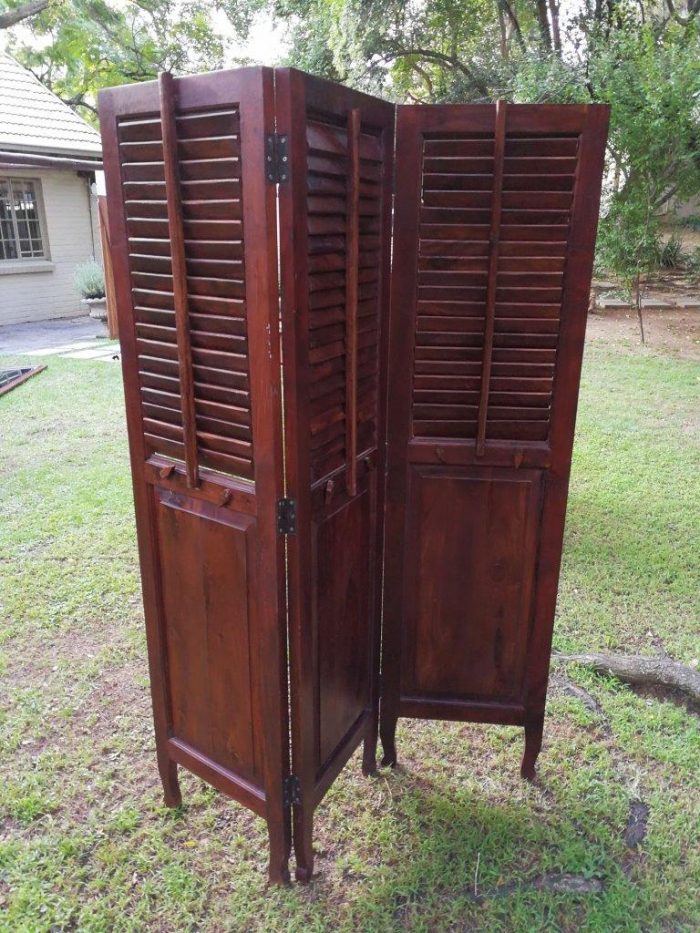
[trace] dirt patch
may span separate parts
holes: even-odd
[[[642,844],[647,834],[649,813],[649,808],[647,804],[642,801],[631,801],[624,837],[625,845],[629,848],[635,848]]]
[[[523,882],[506,882],[482,893],[469,891],[469,897],[478,903],[483,903],[491,899],[508,896],[530,888],[535,890],[571,894],[601,894],[604,890],[604,883],[602,879],[594,877],[587,877],[566,873],[548,873]]]
[[[700,309],[645,309],[643,313],[647,350],[671,355],[677,358],[700,361]],[[640,346],[639,326],[636,311],[632,308],[609,308],[588,316],[587,337],[589,341],[632,350],[638,353]]]

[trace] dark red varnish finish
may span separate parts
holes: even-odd
[[[167,804],[180,804],[177,768],[180,764],[265,818],[269,828],[271,881],[286,881],[292,841],[300,881],[313,874],[312,823],[315,808],[360,742],[365,774],[374,771],[379,714],[386,764],[395,763],[394,731],[399,716],[481,721],[525,726],[524,776],[532,777],[540,745],[608,111],[603,106],[397,106],[294,71],[249,68],[112,89],[100,95],[114,289],[118,311],[158,759]]]

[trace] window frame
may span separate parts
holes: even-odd
[[[0,258],[0,270],[11,264],[29,265],[34,264],[45,264],[51,261],[51,256],[44,204],[42,182],[40,178],[21,175],[9,175],[1,174],[0,183],[7,183],[9,187],[10,199],[10,217],[17,256],[13,257]],[[18,219],[14,205],[13,184],[32,185],[43,254],[31,256],[22,256],[21,252]]]

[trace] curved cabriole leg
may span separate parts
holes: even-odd
[[[395,742],[395,736],[397,721],[396,717],[391,719],[383,719],[381,723],[380,730],[381,741],[383,750],[382,766],[386,766],[395,767],[397,760],[397,756]]]
[[[178,807],[182,804],[182,800],[177,771],[177,764],[169,758],[163,756],[159,756],[158,766],[164,793],[164,801],[166,806],[172,808]]]
[[[535,765],[541,749],[543,733],[544,714],[533,718],[525,724],[525,748],[521,766],[521,776],[530,781],[534,780],[535,776]]]
[[[310,881],[313,873],[314,857],[312,841],[313,833],[313,808],[302,804],[295,804],[293,820],[294,826],[294,845],[296,861],[296,869],[295,876],[297,881],[304,883]]]
[[[287,884],[291,881],[288,864],[291,848],[288,825],[285,820],[274,819],[268,819],[269,851],[269,861],[268,876],[270,884]]]

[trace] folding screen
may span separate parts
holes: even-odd
[[[394,731],[399,715],[524,724],[528,743],[522,772],[531,777],[539,748],[607,119],[605,107],[487,106],[399,107],[290,70],[252,68],[116,89],[101,94],[100,109],[159,768],[168,805],[179,804],[178,763],[265,817],[270,831],[270,879],[284,881],[293,838],[298,879],[312,875],[312,812],[359,743],[364,742],[363,771],[373,772],[380,702],[385,762],[395,762]]]

